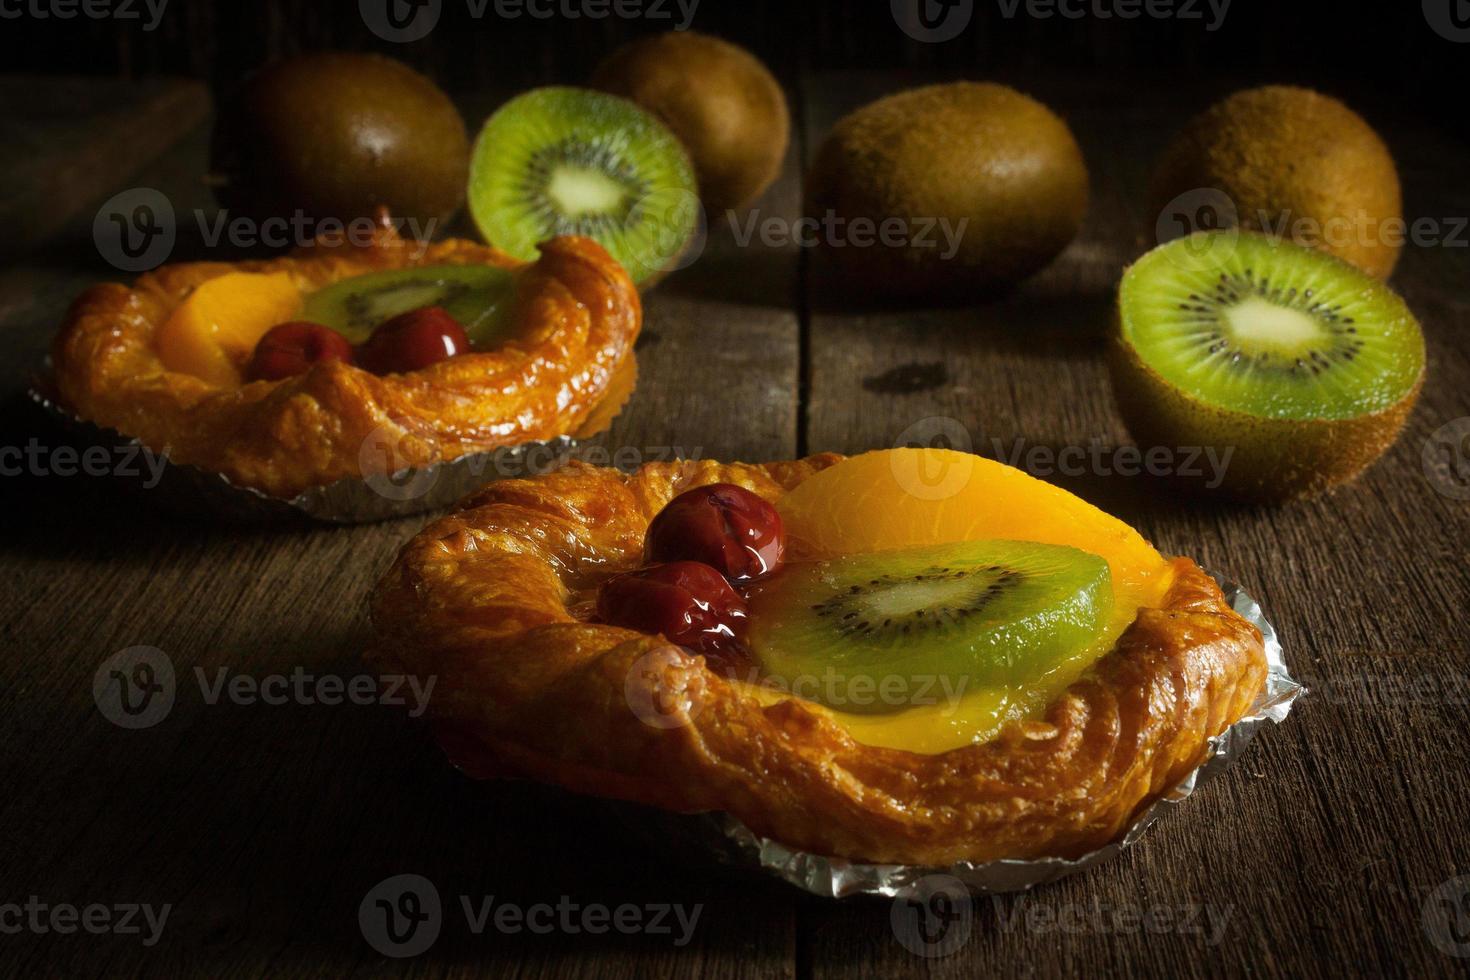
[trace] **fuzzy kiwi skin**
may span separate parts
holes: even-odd
[[[1315,241],[1303,238],[1300,243],[1318,246],[1381,279],[1389,277],[1400,255],[1402,234],[1384,243],[1384,222],[1402,220],[1401,187],[1392,156],[1381,138],[1359,115],[1338,100],[1308,89],[1286,86],[1268,86],[1236,92],[1192,119],[1162,155],[1151,184],[1151,213],[1158,216],[1175,196],[1204,187],[1223,192],[1234,204],[1242,227],[1269,233],[1291,234],[1293,224],[1304,217],[1314,224]],[[1351,222],[1348,227],[1329,234],[1331,220]],[[1337,235],[1344,240],[1325,241]]]
[[[267,66],[246,82],[222,107],[212,135],[211,163],[218,199],[233,214],[260,220],[291,217],[298,210],[314,221],[333,218],[345,221],[374,214],[383,205],[393,217],[416,221],[418,233],[428,237],[458,209],[465,195],[470,147],[465,125],[455,105],[435,83],[397,60],[370,53],[320,52],[295,57]]]
[[[1419,396],[1424,377],[1423,370],[1412,389],[1398,402],[1379,412],[1350,418],[1297,420],[1264,418],[1203,403],[1159,376],[1122,336],[1121,321],[1116,319],[1108,360],[1115,402],[1130,433],[1140,447],[1214,447],[1220,459],[1227,450],[1231,452],[1218,488],[1205,486],[1206,477],[1177,478],[1179,484],[1251,503],[1281,503],[1309,497],[1359,476],[1396,441]]]
[[[903,299],[962,300],[991,292],[1034,273],[1054,259],[1076,236],[1088,205],[1088,172],[1080,149],[1067,124],[1047,107],[1012,88],[992,83],[960,82],[916,88],[883,98],[842,118],[820,147],[808,176],[807,215],[820,221],[831,213],[847,222],[860,217],[879,222],[894,216],[909,222],[908,235],[922,235],[921,220],[948,219],[952,229],[969,219],[953,257],[944,259],[948,245],[937,226],[928,232],[936,247],[868,245],[827,249],[854,289]]]
[[[764,64],[747,50],[712,36],[678,30],[638,40],[618,48],[595,69],[591,86],[630,99],[660,119],[684,143],[694,166],[705,206],[719,210],[741,207],[764,191],[778,174],[788,146],[790,126],[788,106],[782,88]]]

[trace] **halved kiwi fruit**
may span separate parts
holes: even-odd
[[[473,148],[468,196],[471,213],[485,239],[499,249],[527,261],[536,257],[536,245],[558,235],[581,235],[595,239],[626,268],[633,280],[644,287],[677,262],[691,241],[700,216],[696,180],[688,156],[677,138],[659,121],[630,101],[603,93],[567,87],[536,88],[509,101],[488,119]]]
[[[1356,476],[1386,450],[1399,433],[1417,397],[1425,372],[1425,345],[1419,325],[1403,301],[1385,285],[1348,263],[1316,250],[1246,231],[1200,232],[1154,248],[1124,273],[1118,296],[1118,329],[1112,365],[1115,392],[1126,423],[1140,444],[1183,449],[1208,446],[1226,463],[1221,489],[1248,499],[1279,500],[1308,495]]]
[[[376,326],[397,315],[426,306],[441,306],[464,327],[472,342],[479,348],[493,347],[509,326],[509,310],[514,300],[515,276],[507,270],[489,266],[439,265],[371,273],[341,280],[306,296],[303,306],[303,318],[335,329],[356,343],[366,340]]]
[[[1113,594],[1109,566],[1103,558],[1071,547],[1015,541],[973,541],[790,565],[751,596],[749,641],[752,652],[773,682],[847,712],[874,713],[899,711],[941,691],[962,693],[966,686],[1012,685],[1041,677],[1100,636],[1110,615]]]

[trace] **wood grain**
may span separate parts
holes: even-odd
[[[1028,895],[976,902],[970,941],[946,959],[916,957],[894,940],[888,901],[821,902],[774,883],[725,877],[643,838],[624,810],[526,785],[474,783],[449,768],[423,728],[391,707],[206,703],[194,673],[358,675],[368,634],[362,599],[422,517],[359,528],[242,528],[186,522],[115,497],[104,479],[29,476],[0,478],[8,530],[0,540],[0,617],[8,655],[0,660],[0,903],[35,894],[47,902],[168,902],[176,906],[160,944],[144,948],[135,936],[0,936],[0,971],[8,975],[409,972],[421,975],[633,976],[1180,975],[1443,975],[1464,967],[1432,946],[1421,922],[1431,889],[1470,868],[1464,809],[1470,781],[1458,744],[1470,718],[1466,501],[1441,492],[1450,472],[1423,466],[1424,441],[1445,422],[1470,415],[1469,249],[1414,249],[1395,278],[1429,333],[1432,375],[1405,437],[1359,484],[1313,502],[1254,510],[1179,499],[1152,481],[1094,474],[1059,481],[1135,523],[1166,551],[1186,553],[1250,586],[1278,625],[1293,669],[1316,688],[1282,728],[1265,730],[1244,760],[1109,865]],[[1145,245],[1150,220],[1137,206],[1148,165],[1175,120],[1229,88],[1053,75],[1020,81],[1070,119],[1092,167],[1094,200],[1083,234],[1057,263],[1010,296],[961,311],[856,311],[832,290],[819,255],[739,242],[727,215],[712,215],[702,255],[649,296],[638,393],[599,445],[624,461],[665,452],[757,460],[890,446],[922,418],[952,418],[987,455],[1033,445],[1126,444],[1098,353],[1117,271]],[[75,291],[114,273],[98,258],[85,209],[54,227],[49,245],[0,272],[5,415],[0,446],[59,443],[18,401],[19,385]],[[702,903],[704,913],[688,947],[657,936],[471,934],[453,903],[459,894],[505,902]],[[434,949],[414,960],[384,961],[362,942],[356,908],[371,885],[404,871],[429,877],[452,910]],[[1470,159],[1465,145],[1373,105],[1364,108],[1397,152],[1411,214],[1470,214],[1460,179]],[[113,651],[140,643],[167,651],[182,682],[173,712],[153,729],[123,732],[97,712],[93,674]],[[756,215],[790,220],[800,213],[799,163],[840,113],[911,78],[812,75],[792,95],[799,137],[780,181],[759,203]],[[161,188],[182,214],[212,207],[200,182],[207,133],[199,128],[118,185]],[[212,255],[182,228],[175,258]],[[484,96],[466,102],[471,118],[495,103]],[[1152,931],[1125,916],[1155,909]]]

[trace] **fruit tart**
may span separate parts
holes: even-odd
[[[370,237],[326,236],[284,258],[236,263],[198,262],[163,266],[129,285],[94,285],[74,303],[53,346],[54,385],[63,407],[82,419],[136,438],[152,450],[277,498],[346,478],[365,477],[380,455],[363,449],[374,441],[393,446],[394,469],[431,465],[472,453],[574,433],[632,366],[632,349],[642,322],[639,296],[624,269],[590,238],[558,237],[543,244],[535,262],[521,262],[486,246],[459,239],[431,244],[399,238],[385,218]]]
[[[1117,838],[1135,816],[1205,759],[1209,740],[1245,714],[1266,680],[1261,633],[1231,609],[1214,581],[1189,558],[1165,559],[1133,529],[1072,495],[995,461],[941,449],[897,449],[847,458],[832,455],[761,465],[694,462],[649,464],[631,475],[576,463],[546,477],[489,484],[407,544],[372,596],[378,656],[402,670],[439,678],[431,711],[441,742],[458,765],[474,776],[523,777],[681,812],[728,811],[759,834],[799,850],[862,861],[936,866],[1004,858],[1075,857]]]

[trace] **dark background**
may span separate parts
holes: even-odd
[[[1259,82],[1296,82],[1407,113],[1450,101],[1462,92],[1470,45],[1449,42],[1432,31],[1419,0],[1329,3],[1297,0],[1233,0],[1217,31],[1206,30],[1213,16],[1206,0],[1174,0],[1175,8],[1194,7],[1200,19],[1028,17],[1024,3],[1008,18],[1000,0],[975,0],[969,27],[945,43],[919,43],[897,28],[888,0],[805,2],[801,0],[700,0],[691,27],[749,46],[787,80],[804,70],[903,69],[978,77],[1033,74],[1040,69],[1105,73],[1133,70],[1184,80],[1206,75]],[[400,44],[383,41],[367,30],[356,0],[170,0],[156,31],[143,31],[140,21],[21,19],[0,21],[8,71],[101,74],[133,78],[161,75],[193,76],[224,88],[260,63],[297,52],[322,48],[373,49],[413,63],[453,91],[526,81],[582,82],[600,56],[629,37],[670,29],[681,16],[672,0],[664,4],[667,19],[496,18],[493,3],[476,19],[465,0],[444,0],[439,26],[421,41]],[[1426,0],[1448,6],[1465,0]],[[1092,1],[1070,0],[1069,10]]]

